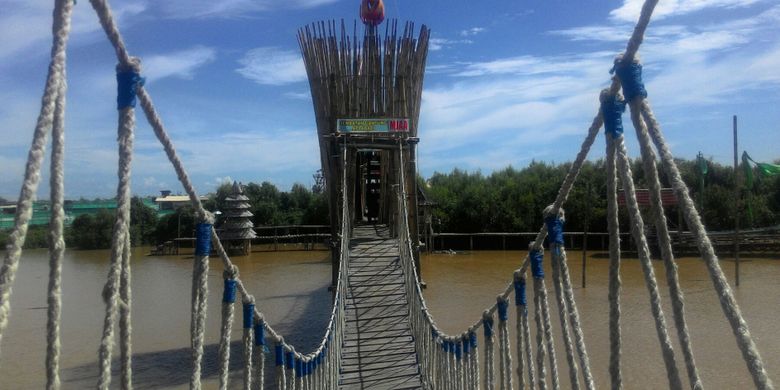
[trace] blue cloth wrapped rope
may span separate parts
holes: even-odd
[[[254,303],[243,303],[243,328],[253,328],[254,310],[255,306]]]
[[[464,355],[465,354],[469,354],[470,352],[470,340],[469,336],[463,336],[461,343],[462,345]]]
[[[228,303],[235,303],[236,298],[237,286],[237,281],[234,279],[225,279],[224,282],[223,298],[223,302]]]
[[[494,321],[492,317],[484,317],[483,320],[483,324],[484,334],[485,338],[491,338],[493,334],[493,331]]]
[[[543,260],[543,253],[537,249],[533,249],[529,254],[531,265],[531,271],[534,278],[539,279],[544,279]]]
[[[196,241],[195,256],[208,256],[211,251],[211,233],[212,225],[205,223],[199,223],[196,227]]]
[[[554,215],[550,215],[545,218],[545,223],[547,227],[548,233],[548,239],[551,244],[553,243],[563,245],[564,243],[563,227],[564,223],[558,216]]]
[[[265,334],[265,328],[263,323],[261,322],[257,322],[254,327],[255,343],[256,346],[262,346],[266,345]]]
[[[295,356],[293,352],[291,351],[287,351],[285,356],[286,358],[285,365],[287,369],[292,369],[294,368],[295,360]]]
[[[135,107],[136,103],[137,89],[145,84],[145,78],[141,77],[139,73],[132,71],[121,71],[116,73],[117,87],[117,109],[121,110],[126,108]]]
[[[527,305],[526,284],[525,278],[521,277],[522,278],[517,278],[514,282],[515,297],[515,301],[516,305],[520,305],[525,306]]]
[[[455,341],[454,348],[455,356],[457,360],[461,360],[462,354],[462,346],[460,341],[456,342]]]
[[[296,357],[295,360],[295,375],[298,379],[299,378],[303,376],[303,364],[302,359]]]
[[[469,341],[471,348],[471,349],[476,350],[478,344],[477,343],[477,336],[475,332],[471,331],[469,333]]]
[[[614,71],[620,79],[622,86],[624,96],[626,101],[629,102],[636,97],[639,96],[646,98],[648,95],[642,79],[642,65],[633,61],[627,64],[624,61],[620,60],[615,62]]]
[[[281,344],[276,344],[275,347],[275,353],[276,361],[275,359],[276,366],[283,366],[284,364],[284,356],[283,345]]]
[[[508,319],[508,301],[504,299],[500,299],[497,301],[498,317],[500,321],[507,321]]]
[[[626,102],[622,100],[618,100],[616,95],[607,95],[602,103],[600,108],[604,121],[604,125],[606,134],[611,135],[613,139],[621,137],[623,133],[622,115],[625,111],[626,106]]]

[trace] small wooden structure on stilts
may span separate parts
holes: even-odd
[[[242,185],[234,181],[232,194],[225,199],[226,204],[223,214],[225,219],[220,228],[219,233],[220,240],[224,243],[226,250],[231,253],[247,255],[251,252],[251,241],[257,236],[254,230],[254,225],[251,219],[253,215],[250,211],[249,198],[243,194]]]
[[[414,23],[404,23],[400,35],[397,21],[389,20],[385,27],[384,38],[378,31],[377,23],[366,22],[362,36],[358,36],[358,23],[354,22],[351,33],[343,20],[317,22],[299,29],[298,38],[308,76],[316,119],[322,168],[329,196],[332,238],[332,280],[335,286],[338,274],[338,241],[340,196],[349,195],[353,219],[358,221],[370,219],[367,210],[377,209],[376,222],[394,226],[390,219],[397,206],[397,195],[391,183],[397,183],[397,168],[400,163],[405,167],[410,199],[409,222],[416,263],[419,271],[419,240],[418,227],[416,164],[417,129],[430,30],[422,25],[416,38]],[[348,163],[349,194],[338,194],[341,168]],[[361,173],[361,164],[372,170],[378,168],[379,178],[366,178]],[[379,187],[378,196],[365,196],[370,189]],[[404,161],[399,161],[398,148],[404,148]],[[342,161],[343,148],[347,148],[347,161]],[[378,202],[366,205],[364,201]]]

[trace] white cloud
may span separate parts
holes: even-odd
[[[672,16],[677,16],[695,12],[710,8],[722,8],[729,9],[745,7],[761,2],[763,0],[665,0],[659,2],[653,13],[653,19],[658,20]],[[610,17],[615,20],[631,22],[635,22],[638,20],[644,0],[624,0],[622,6],[610,12]]]
[[[485,31],[485,28],[481,27],[475,27],[467,29],[460,31],[460,35],[465,37],[472,36],[479,34]]]
[[[615,47],[615,51],[585,51],[575,54],[541,56],[525,55],[474,62],[451,63],[437,67],[437,71],[452,77],[452,82],[429,86],[424,90],[421,123],[421,161],[434,161],[424,169],[448,169],[453,165],[473,169],[479,167],[491,169],[525,161],[530,145],[533,158],[552,152],[552,145],[564,137],[574,134],[582,137],[597,110],[599,90],[609,83],[609,70],[614,56],[630,34],[631,27],[623,23],[571,28],[550,33],[576,41],[587,40],[602,43],[595,48]],[[641,50],[645,64],[645,80],[652,100],[659,113],[685,113],[693,107],[708,107],[728,101],[733,103],[749,98],[753,94],[776,89],[780,80],[780,46],[764,38],[777,33],[778,11],[775,7],[756,16],[706,25],[653,25]],[[666,125],[689,126],[692,118],[663,117]]]
[[[197,46],[192,48],[169,53],[164,55],[151,55],[142,58],[143,64],[143,73],[149,81],[159,80],[168,77],[176,77],[184,79],[193,79],[195,69],[214,61],[216,58],[216,52],[213,48]]]
[[[614,57],[614,53],[604,52],[593,52],[580,55],[542,57],[527,55],[474,63],[466,63],[462,70],[456,73],[457,76],[466,77],[476,77],[490,75],[500,75],[504,74],[525,75],[563,73],[573,74],[597,65],[603,66],[605,60]]]
[[[273,11],[279,9],[307,9],[337,2],[339,0],[222,0],[218,1],[208,0],[169,0],[161,3],[161,7],[163,11],[168,17],[180,19],[199,18],[238,18],[250,16],[257,13]]]
[[[284,93],[284,96],[290,98],[290,99],[301,100],[310,101],[311,99],[311,95],[310,91],[305,91],[303,92],[288,92]]]
[[[464,44],[471,44],[474,42],[468,39],[454,40],[442,38],[430,38],[429,43],[429,50],[433,51],[437,51],[457,45]]]
[[[299,51],[285,50],[274,47],[262,47],[249,50],[239,62],[242,67],[236,70],[243,76],[260,84],[267,85],[281,85],[304,81],[306,80],[306,72],[304,64]]]
[[[35,53],[48,54],[51,41],[52,16],[53,6],[51,2],[38,1],[4,0],[2,7],[3,11],[0,17],[0,43],[0,61],[4,62],[9,59],[34,51]],[[78,42],[86,35],[102,33],[102,29],[91,7],[87,6],[77,7],[72,14],[71,37],[71,43]],[[146,1],[136,1],[123,2],[113,8],[114,17],[120,27],[126,27],[133,16],[143,13],[147,8]]]

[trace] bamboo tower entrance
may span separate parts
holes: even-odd
[[[384,35],[373,25],[360,26],[363,35],[358,35],[359,26],[356,20],[349,29],[343,20],[317,22],[299,29],[298,37],[309,81],[316,120],[322,168],[329,197],[332,236],[331,240],[333,273],[332,281],[335,286],[338,274],[339,232],[340,174],[343,164],[347,164],[351,188],[348,192],[353,218],[358,222],[370,222],[393,225],[391,219],[395,210],[394,184],[398,184],[397,167],[402,164],[406,171],[407,187],[412,195],[417,193],[416,145],[422,89],[430,30],[423,25],[415,37],[415,25],[409,21],[400,26],[396,20],[389,20],[384,26]],[[419,264],[419,241],[417,227],[417,207],[416,196],[409,199],[409,222],[416,263]],[[399,161],[397,149],[404,147],[404,161]]]

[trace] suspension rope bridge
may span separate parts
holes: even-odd
[[[90,0],[117,55],[119,157],[116,219],[113,232],[110,265],[103,294],[106,315],[98,354],[100,390],[110,388],[115,342],[119,342],[119,384],[122,389],[132,389],[132,306],[129,214],[136,99],[154,130],[192,203],[198,219],[196,252],[193,262],[191,320],[191,389],[201,388],[210,253],[215,252],[225,267],[218,360],[219,388],[228,388],[231,333],[239,294],[242,303],[243,389],[320,389],[466,389],[563,388],[561,376],[565,374],[572,389],[594,389],[594,378],[571,282],[563,236],[564,214],[562,207],[602,126],[606,133],[608,221],[610,241],[609,295],[610,383],[613,390],[623,388],[620,296],[621,292],[617,189],[619,179],[625,191],[632,236],[636,242],[670,389],[705,388],[694,358],[676,265],[662,205],[656,152],[695,238],[726,317],[756,389],[774,388],[648,101],[637,53],[657,1],[647,0],[624,53],[615,60],[613,83],[599,95],[601,106],[553,203],[543,211],[543,225],[507,286],[469,328],[451,335],[441,330],[428,310],[415,260],[414,207],[408,200],[414,196],[413,144],[399,136],[391,146],[392,187],[383,196],[395,203],[391,225],[354,226],[353,156],[348,138],[327,145],[342,145],[335,159],[323,158],[323,167],[330,167],[332,215],[337,231],[334,295],[330,319],[317,346],[310,352],[299,351],[266,321],[260,303],[247,290],[212,226],[215,217],[205,210],[143,84],[140,61],[129,54],[106,0]],[[60,388],[61,265],[63,256],[64,121],[66,82],[66,50],[74,1],[56,0],[54,14],[52,51],[45,89],[29,155],[13,228],[0,274],[0,340],[9,322],[11,293],[31,215],[31,205],[37,190],[47,139],[52,138],[51,184],[52,218],[50,226],[51,250],[48,304],[46,372],[47,390]],[[329,51],[341,60],[336,67],[358,79],[365,68],[388,66],[395,72],[383,80],[362,79],[354,89],[341,88],[342,95],[315,96],[315,103],[346,95],[345,99],[326,103],[357,113],[371,111],[411,116],[415,129],[420,106],[413,103],[422,85],[411,68],[423,69],[428,37],[425,27],[416,41],[409,32],[385,41],[383,61],[369,61],[362,50],[380,52],[375,25],[382,21],[374,15],[366,45],[360,50],[357,42],[341,44],[301,32],[300,41],[304,54]],[[639,142],[644,174],[650,184],[651,220],[656,227],[672,306],[672,315],[685,369],[680,373],[650,256],[623,134],[621,118],[627,104]],[[557,311],[566,360],[556,355],[552,309]],[[545,277],[542,243],[550,241],[552,278]],[[309,74],[335,74],[329,63],[309,63]],[[509,330],[511,300],[515,307],[516,345],[511,345]],[[316,83],[336,86],[334,77],[312,80],[313,97]],[[366,0],[371,11],[384,8],[379,0]],[[381,92],[378,96],[365,93],[375,82]],[[400,95],[394,95],[389,87],[395,79]],[[335,35],[335,22],[326,27]],[[477,343],[480,330],[484,346]],[[318,124],[327,119],[318,114]],[[401,59],[399,53],[414,54]]]

